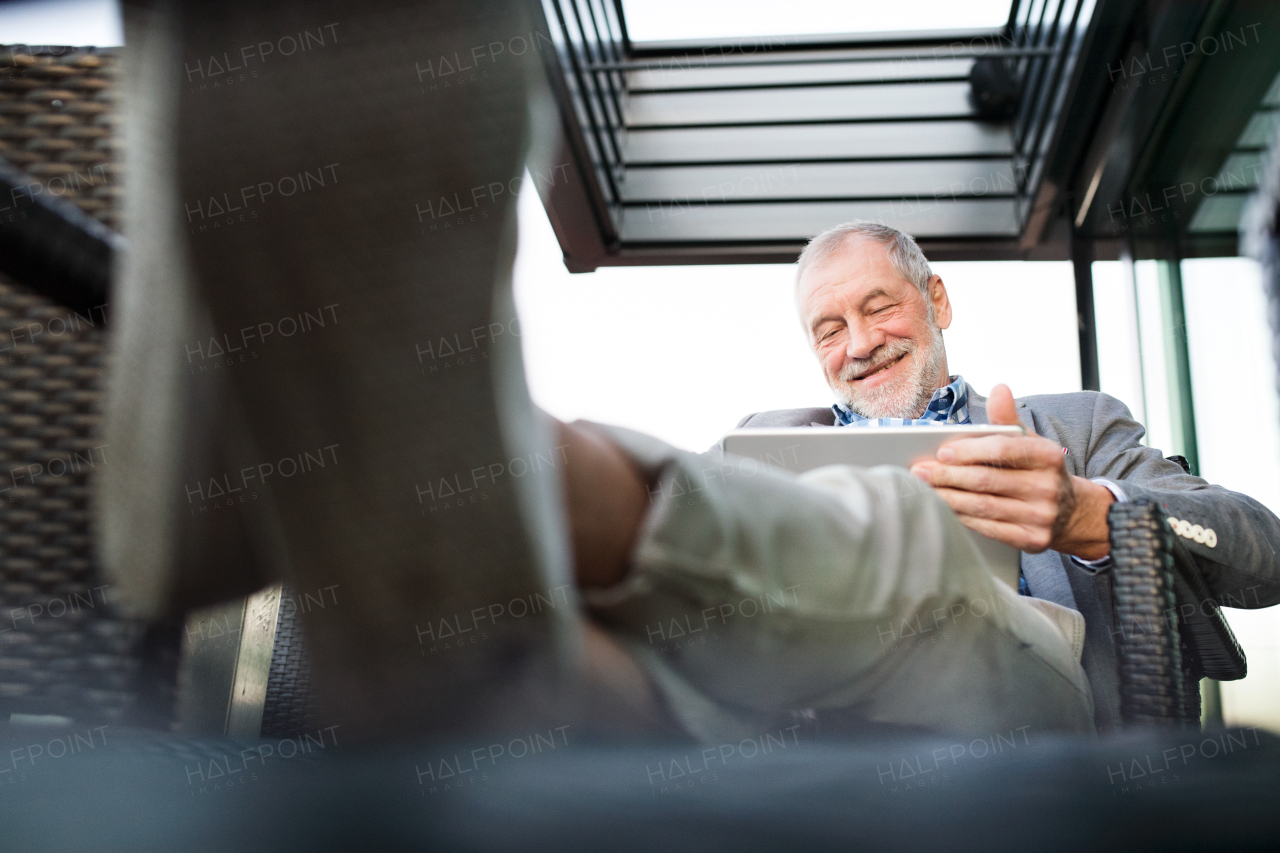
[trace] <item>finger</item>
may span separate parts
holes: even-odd
[[[932,483],[932,471],[939,467],[941,463],[931,460],[922,460],[913,464],[910,468],[910,473],[927,483]]]
[[[1043,530],[1032,530],[1019,525],[1002,521],[966,516],[957,516],[963,525],[974,532],[1003,543],[1023,552],[1035,554],[1047,550],[1049,546],[1049,539]]]
[[[997,495],[983,494],[953,489],[934,488],[936,492],[957,515],[1009,523],[1032,528],[1044,528],[1050,536],[1056,513],[1052,505],[1039,502],[1030,502]]]
[[[955,440],[940,447],[936,454],[937,460],[943,463],[961,465],[984,465],[1007,468],[1061,468],[1062,464],[1062,447],[1051,440],[1034,436],[1024,437],[1002,436],[997,435]]]
[[[1056,473],[1044,470],[1032,471],[1016,469],[1005,469],[979,465],[969,466],[935,465],[917,475],[936,488],[947,488],[1008,498],[1025,502],[1040,502],[1054,505],[1059,497],[1060,479]]]
[[[987,411],[989,422],[994,425],[1018,425],[1019,421],[1017,417],[1015,402],[1010,388],[1004,384],[999,384],[993,387],[987,401]]]

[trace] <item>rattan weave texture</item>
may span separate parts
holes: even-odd
[[[113,49],[0,46],[0,156],[34,179],[29,193],[61,197],[116,231],[119,188],[114,81],[117,59]],[[11,209],[0,214],[16,212],[22,199],[5,199]]]
[[[297,615],[297,607],[284,607],[286,603],[296,602],[298,597],[290,586],[285,585],[281,597],[281,608],[277,618],[276,634],[268,680],[261,733],[263,738],[279,738],[319,731],[312,695],[310,666],[302,635],[301,623]]]
[[[0,713],[60,714],[77,720],[120,721],[133,703],[142,626],[117,616],[113,592],[104,582],[92,553],[89,501],[89,476],[110,462],[110,450],[100,439],[99,409],[103,342],[101,317],[77,315],[6,279],[0,278],[0,681]]]

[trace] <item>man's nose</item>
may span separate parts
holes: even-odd
[[[878,330],[860,323],[851,323],[847,326],[849,330],[847,350],[847,357],[851,359],[866,359],[885,342],[885,336]]]

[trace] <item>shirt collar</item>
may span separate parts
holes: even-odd
[[[968,409],[968,387],[961,375],[949,376],[950,383],[934,392],[924,413],[919,419],[889,418],[872,419],[866,418],[841,403],[837,403],[832,406],[835,416],[836,426],[899,426],[949,424],[971,424]]]

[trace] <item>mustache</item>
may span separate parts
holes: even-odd
[[[914,352],[916,348],[915,342],[909,339],[899,339],[881,346],[870,358],[853,360],[846,364],[839,372],[839,380],[846,382],[850,382],[867,373],[875,370],[907,354]]]

